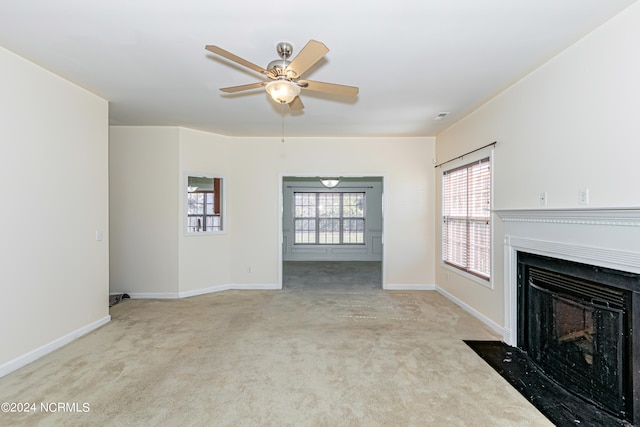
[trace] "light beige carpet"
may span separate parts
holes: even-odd
[[[288,288],[281,291],[230,291],[178,300],[126,300],[111,308],[112,322],[0,380],[0,402],[76,402],[85,412],[0,413],[0,425],[124,426],[128,425],[197,426],[547,426],[552,424],[463,343],[462,339],[496,339],[495,334],[435,291],[384,291],[366,286]]]

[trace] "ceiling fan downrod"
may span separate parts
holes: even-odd
[[[267,66],[267,70],[281,69],[283,74],[284,71],[291,62],[287,59],[292,56],[293,48],[291,44],[287,42],[279,42],[276,47],[277,52],[281,59],[271,61]],[[281,75],[283,76],[277,76],[284,78],[287,76]]]

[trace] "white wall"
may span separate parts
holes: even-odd
[[[23,59],[0,47],[0,192],[3,202],[0,211],[0,250],[2,257],[0,272],[0,324],[4,326],[0,350],[0,376],[22,365],[109,320],[108,309],[108,253],[109,249],[108,208],[108,102]],[[96,241],[96,231],[102,232],[102,241]]]
[[[434,155],[434,138],[288,138],[283,142],[275,138],[238,138],[231,144],[233,155],[233,182],[228,191],[228,202],[233,206],[232,277],[236,283],[278,283],[279,275],[281,204],[280,194],[282,177],[313,174],[322,175],[358,175],[384,177],[385,217],[384,243],[385,283],[389,285],[434,285],[434,261],[433,242],[435,238],[433,229],[434,171],[430,161]],[[260,207],[261,218],[256,220],[255,207]],[[251,273],[246,269],[252,267]]]
[[[437,136],[437,159],[441,162],[493,141],[498,142],[494,152],[494,209],[540,208],[539,193],[548,192],[548,208],[577,208],[586,206],[578,204],[578,193],[582,187],[590,190],[590,207],[619,207],[640,206],[640,169],[637,162],[640,156],[640,54],[640,3],[636,3],[462,120]],[[503,225],[494,214],[493,253],[494,290],[489,289],[450,272],[448,281],[445,268],[437,267],[437,283],[444,290],[500,325],[504,324],[503,279]],[[438,173],[437,182],[437,216],[440,217],[440,177]],[[440,238],[435,246],[440,260]],[[440,236],[440,223],[438,219],[436,235]]]
[[[111,126],[109,140],[110,218],[111,240],[110,261],[110,293],[149,294],[164,294],[175,295],[179,292],[178,267],[178,242],[179,230],[177,226],[180,215],[178,195],[179,184],[178,175],[179,145],[178,140],[179,130],[172,127],[129,127]]]
[[[192,172],[223,177],[224,189],[227,193],[234,180],[231,165],[231,158],[228,138],[204,132],[180,128],[180,148],[179,171],[180,189],[178,193],[180,209],[180,215],[176,226],[179,233],[179,276],[180,290],[182,294],[215,287],[231,285],[230,264],[230,241],[234,227],[233,206],[227,203],[223,205],[222,219],[223,223],[223,233],[219,234],[193,235],[184,235],[184,226],[186,195],[184,177],[186,172]],[[222,199],[227,199],[224,193]]]
[[[434,138],[368,138],[288,139],[284,143],[278,138],[231,138],[182,128],[149,128],[111,127],[112,256],[112,291],[161,296],[186,296],[226,287],[245,288],[274,288],[280,286],[281,228],[281,182],[283,177],[316,173],[376,176],[384,176],[385,196],[385,264],[386,284],[420,286],[434,284],[433,224],[434,172],[430,162],[434,155]],[[185,172],[201,172],[224,176],[226,193],[225,233],[205,236],[183,236],[184,176]],[[140,220],[130,211],[138,207],[117,200],[127,193],[128,178],[154,175],[164,194],[155,198],[152,215],[155,232],[138,233],[134,227]],[[176,145],[178,153],[171,165],[170,150],[158,144],[166,135],[168,148]],[[177,237],[159,241],[152,237],[160,233],[160,229]],[[167,273],[161,277],[149,276],[151,268]],[[159,157],[142,153],[154,153],[154,148],[160,150]],[[178,217],[173,217],[165,212],[179,212]],[[126,256],[118,255],[119,251],[127,251]],[[160,255],[155,259],[148,253]]]
[[[227,286],[231,284],[229,230],[233,228],[233,219],[227,209],[223,211],[224,233],[186,236],[184,232],[186,193],[185,174],[189,172],[222,176],[226,187],[233,181],[229,179],[231,165],[228,138],[193,130],[174,127],[154,127],[112,126],[110,134],[110,205],[111,227],[111,293],[128,293],[133,297],[173,298],[192,295],[217,286]]]

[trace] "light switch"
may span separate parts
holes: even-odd
[[[587,188],[583,188],[579,190],[579,194],[578,198],[579,204],[584,205],[588,205],[589,203],[589,189]]]
[[[96,230],[95,237],[97,242],[98,241],[102,241],[103,239],[103,234],[102,230]]]

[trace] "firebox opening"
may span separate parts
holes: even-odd
[[[624,419],[637,422],[640,415],[634,408],[634,395],[638,396],[634,382],[633,367],[638,365],[638,354],[634,352],[634,329],[633,300],[638,280],[637,275],[560,259],[520,252],[518,256],[518,345],[545,374],[569,391]]]

